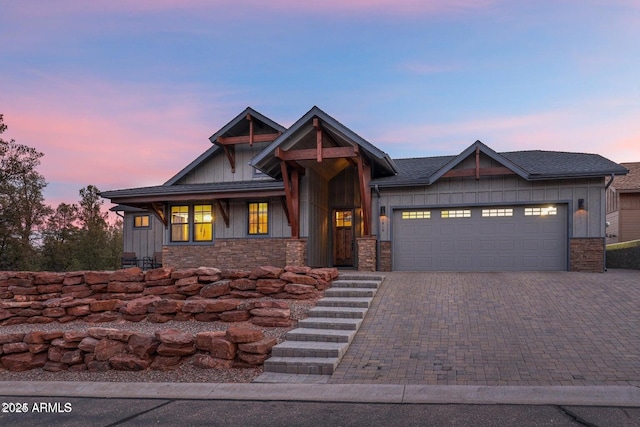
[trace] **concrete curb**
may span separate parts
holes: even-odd
[[[640,407],[640,388],[631,386],[445,386],[337,384],[265,384],[163,383],[80,382],[0,381],[0,396],[58,397],[169,399],[281,401],[418,404],[500,404],[523,405],[561,405],[627,407]]]

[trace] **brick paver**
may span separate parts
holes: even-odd
[[[364,322],[329,383],[418,384],[447,385],[640,385],[640,271],[611,270],[603,274],[558,272],[550,273],[388,273],[376,296]]]

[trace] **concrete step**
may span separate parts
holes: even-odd
[[[317,302],[317,307],[342,307],[365,308],[369,308],[370,304],[372,301],[371,297],[362,298],[356,297],[324,297]]]
[[[365,308],[343,307],[315,307],[309,310],[308,317],[311,318],[342,318],[363,319],[369,309]]]
[[[305,374],[330,375],[333,373],[339,362],[338,358],[316,358],[304,357],[300,358],[292,357],[272,357],[264,362],[264,370],[267,372],[286,373],[293,374]]]
[[[337,358],[341,359],[348,348],[348,343],[320,342],[296,341],[286,341],[273,347],[272,352],[272,357],[310,357]]]
[[[378,288],[380,283],[379,281],[367,280],[346,280],[340,279],[332,282],[331,288],[336,288]]]
[[[354,330],[331,330],[321,329],[297,328],[286,333],[286,341],[301,341],[324,342],[346,343],[350,343],[355,335],[356,331]]]
[[[339,330],[348,330],[357,331],[363,319],[339,318],[307,318],[302,320],[298,321],[298,326],[301,328],[316,329]]]
[[[358,298],[367,297],[373,297],[376,292],[376,288],[341,288],[331,287],[325,291],[325,297],[354,297]]]

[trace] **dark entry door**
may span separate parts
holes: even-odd
[[[353,222],[353,209],[348,209],[346,210],[335,210],[333,217],[333,262],[334,266],[353,266],[354,229]]]

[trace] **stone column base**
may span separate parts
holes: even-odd
[[[287,239],[286,242],[286,265],[291,266],[306,266],[306,261],[307,243],[306,239]]]
[[[357,243],[357,251],[358,267],[358,271],[376,271],[376,247],[377,241],[376,237],[362,237],[356,239]]]
[[[604,259],[605,243],[604,238],[572,238],[570,241],[570,270],[581,272],[597,272],[601,273],[605,271]]]

